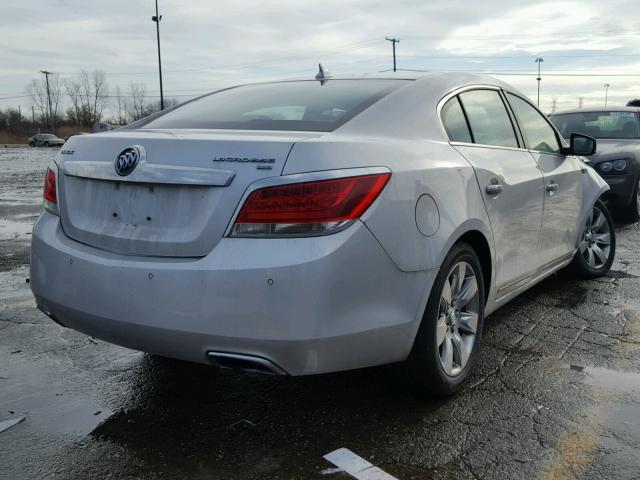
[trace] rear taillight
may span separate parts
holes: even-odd
[[[375,200],[390,178],[391,173],[383,173],[290,184],[261,188],[252,192],[246,200],[239,213],[232,231],[232,236],[269,236],[273,235],[290,236],[321,235],[337,231],[361,216]]]
[[[57,196],[56,179],[56,173],[51,167],[47,169],[45,178],[44,187],[44,206],[45,210],[58,216]]]

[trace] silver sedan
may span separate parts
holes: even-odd
[[[400,362],[416,390],[444,396],[457,390],[468,377],[477,355],[484,318],[519,294],[565,266],[588,278],[606,274],[615,254],[615,233],[609,212],[599,198],[609,187],[579,156],[594,153],[594,139],[574,134],[567,145],[543,114],[520,92],[490,77],[456,73],[435,73],[418,76],[385,76],[292,81],[247,85],[219,91],[112,132],[72,137],[47,170],[44,194],[45,210],[33,229],[31,286],[40,309],[62,325],[114,343],[168,357],[275,374],[305,375]]]

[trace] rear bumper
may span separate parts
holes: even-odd
[[[323,237],[292,239],[222,239],[208,256],[198,259],[174,259],[118,255],[81,244],[65,236],[58,217],[45,213],[35,225],[32,239],[31,286],[38,304],[65,326],[116,344],[165,356],[203,363],[211,363],[206,354],[212,351],[255,356],[269,360],[289,374],[301,375],[357,368],[404,360],[410,351],[435,274],[434,270],[408,273],[399,271],[364,225],[357,223],[343,232]]]

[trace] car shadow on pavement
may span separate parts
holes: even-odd
[[[205,471],[226,472],[227,478],[237,478],[241,470],[249,476],[274,471],[292,471],[304,465],[298,456],[302,453],[315,463],[322,463],[322,455],[344,446],[369,453],[376,449],[374,438],[381,436],[381,426],[390,435],[404,424],[414,424],[445,401],[418,399],[394,377],[394,367],[383,367],[306,377],[277,377],[237,372],[145,355],[132,374],[128,373],[130,395],[125,406],[96,428],[91,435],[95,440],[112,442],[126,447],[127,452],[136,452],[148,467],[168,468],[178,474],[194,475],[193,466],[199,462]],[[171,466],[162,467],[163,460],[171,458]]]

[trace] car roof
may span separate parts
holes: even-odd
[[[363,73],[340,75],[332,75],[327,77],[325,81],[336,80],[360,80],[383,79],[412,80],[427,81],[439,80],[446,76],[448,83],[472,84],[483,84],[499,86],[514,90],[512,86],[487,74],[483,74],[455,71],[399,71],[397,72],[387,72]],[[277,83],[293,81],[303,81],[316,80],[312,77],[299,77],[295,78],[274,80],[265,83]]]
[[[512,86],[490,75],[457,71],[400,71],[396,72],[357,73],[341,75],[330,74],[323,81],[342,80],[388,80],[390,79],[431,83],[435,83],[434,90],[441,86],[446,89],[455,89],[454,86],[459,87],[470,85],[483,85],[500,87],[513,92],[522,95],[519,91]],[[204,96],[223,90],[250,85],[282,83],[306,81],[320,81],[310,76],[298,77],[275,79],[258,82],[249,82],[237,84],[221,89],[212,91]]]
[[[548,115],[550,116],[563,114],[584,113],[591,113],[604,112],[617,111],[640,112],[640,107],[615,106],[609,107],[595,107],[583,108],[564,110],[556,112]]]

